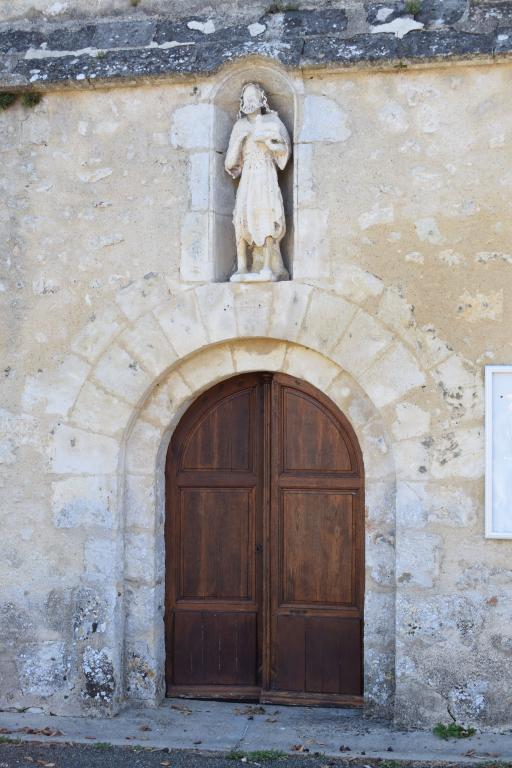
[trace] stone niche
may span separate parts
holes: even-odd
[[[222,77],[213,91],[211,99],[211,133],[209,153],[208,245],[201,249],[203,262],[187,259],[187,254],[182,249],[181,276],[188,281],[200,281],[209,280],[217,282],[228,281],[236,266],[236,250],[235,233],[232,220],[237,184],[225,170],[224,165],[230,134],[237,117],[240,106],[240,96],[243,85],[249,82],[259,83],[265,91],[270,108],[277,111],[288,131],[292,145],[292,155],[284,171],[279,171],[278,176],[284,204],[287,230],[281,244],[283,260],[291,279],[293,275],[293,248],[295,228],[294,182],[296,163],[294,148],[294,139],[296,132],[296,91],[288,77],[275,66],[257,63],[238,67]],[[194,177],[192,173],[190,183],[194,185]]]

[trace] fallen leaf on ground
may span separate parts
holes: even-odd
[[[248,716],[261,715],[266,713],[265,708],[259,705],[248,705],[241,709],[239,707],[235,708],[235,713],[238,715],[244,715]]]
[[[306,747],[302,744],[296,744],[291,746],[291,750],[293,751],[300,752],[308,752],[310,751],[308,747]]]
[[[87,735],[83,738],[90,740],[95,740],[96,742],[96,737],[94,736]]]
[[[176,710],[180,712],[185,715],[189,715],[192,714],[192,710],[190,708],[183,704],[173,704],[172,703],[171,708]]]
[[[160,765],[165,766],[169,766],[171,765],[170,761],[162,761],[160,764]]]
[[[17,732],[21,732],[32,735],[41,735],[53,737],[56,736],[62,736],[63,732],[58,730],[47,727],[43,728],[35,728],[27,726],[16,730]]]
[[[3,727],[1,728],[0,729],[0,734],[10,734],[14,732],[12,730],[8,728]]]
[[[149,725],[145,724],[141,724],[143,725],[139,726],[139,730],[144,731],[151,731],[152,729]]]
[[[266,718],[265,722],[268,722],[273,723],[277,722],[277,718],[275,717],[270,717]]]
[[[197,744],[201,744],[202,742],[202,740],[196,740],[192,743]]]
[[[351,751],[351,748],[349,746],[345,745],[341,745],[339,748],[339,751],[342,752],[346,752]]]

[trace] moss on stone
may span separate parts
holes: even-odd
[[[27,92],[22,94],[21,98],[21,102],[23,106],[27,108],[31,108],[39,104],[42,98],[42,94],[35,92]]]
[[[5,110],[12,106],[15,102],[17,98],[17,94],[14,93],[4,92],[0,94],[0,110]]]

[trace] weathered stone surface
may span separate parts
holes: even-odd
[[[79,429],[75,429],[66,425],[61,425],[56,429],[49,447],[50,466],[53,472],[59,474],[79,474],[86,473],[90,474],[115,473],[117,464],[119,444],[110,437],[96,434]]]
[[[402,54],[398,41],[393,35],[385,34],[364,34],[347,39],[343,39],[336,36],[317,38],[306,41],[303,53],[304,64],[313,66],[334,64],[343,65],[349,65],[367,61],[371,63],[388,60],[393,61],[399,59]]]
[[[304,36],[305,37],[330,34],[338,34],[347,28],[347,17],[345,9],[328,8],[319,10],[285,10],[282,15],[282,28],[284,37]],[[269,21],[269,17],[265,15],[260,22],[264,23]]]
[[[273,306],[270,322],[269,336],[276,339],[288,339],[293,341],[298,339],[312,291],[311,286],[286,281],[275,284],[272,289],[274,295]]]
[[[128,424],[131,412],[130,406],[125,402],[90,381],[88,381],[83,387],[78,397],[71,417],[77,426],[93,431],[114,435],[121,432]]]
[[[106,538],[104,535],[92,537],[86,541],[84,552],[84,576],[89,582],[111,584],[115,583],[120,574],[119,547],[115,540]]]
[[[72,347],[73,351],[84,357],[92,363],[108,345],[121,328],[121,320],[118,313],[114,307],[108,306],[101,315],[92,314],[80,333],[73,340]]]
[[[468,17],[467,21],[468,27],[483,30],[495,30],[498,26],[506,28],[512,15],[512,3],[507,0],[494,2],[491,0],[484,2],[470,2],[468,12]]]
[[[496,37],[495,50],[495,54],[508,54],[512,52],[512,26],[507,26],[500,29]]]
[[[442,538],[437,534],[408,530],[398,533],[398,544],[396,568],[397,583],[406,586],[412,586],[424,588],[432,588],[439,574],[441,564]]]
[[[170,292],[162,276],[151,272],[144,275],[143,279],[132,282],[117,293],[116,300],[121,309],[129,320],[133,321],[141,315],[146,313],[165,301],[169,298]]]
[[[128,351],[151,375],[156,377],[173,364],[177,358],[177,354],[166,337],[157,321],[151,312],[138,320],[136,327],[127,329],[120,337],[120,341]]]
[[[351,24],[346,11],[340,8],[292,9],[255,16],[243,25],[230,14],[221,19],[194,16],[190,18],[141,17],[129,19],[98,19],[96,23],[76,20],[30,28],[26,25],[0,29],[0,50],[4,55],[0,70],[4,86],[61,83],[92,83],[96,81],[155,77],[167,74],[207,74],[215,71],[226,62],[253,55],[276,59],[286,66],[319,66],[437,58],[503,54],[508,51],[506,27],[510,25],[506,4],[493,4],[493,11],[483,11],[473,5],[468,16],[468,0],[424,0],[414,19],[409,15],[407,3],[372,4],[367,7],[367,28],[362,30],[360,20]]]
[[[299,337],[301,343],[317,351],[324,350],[329,353],[337,344],[355,315],[357,308],[341,297],[326,292],[314,291],[311,297],[306,315],[304,319]]]
[[[115,476],[103,476],[95,477],[89,476],[85,477],[73,477],[54,482],[52,486],[53,495],[52,502],[52,507],[54,523],[57,528],[96,527],[110,529],[116,526],[116,498],[117,482]]]
[[[470,4],[470,0],[422,0],[419,11],[415,15],[415,19],[427,25],[439,26],[444,25],[449,26],[460,20],[464,14],[468,11]]]
[[[95,703],[96,704],[108,705],[112,703],[116,684],[114,674],[114,670],[111,651],[107,648],[98,649],[88,646],[83,653],[82,668],[85,681],[84,687],[82,691],[82,697],[85,702],[89,704]]]
[[[304,110],[303,123],[298,139],[300,143],[345,141],[351,136],[351,131],[347,125],[347,116],[336,102],[323,96],[307,96],[304,102]]]
[[[282,367],[287,350],[286,345],[269,340],[255,340],[251,345],[250,351],[243,342],[234,343],[230,345],[230,349],[233,359],[234,366],[237,373],[249,372],[255,370],[279,371]]]
[[[20,653],[17,660],[20,676],[21,692],[44,697],[51,696],[66,686],[67,674],[69,670],[69,661],[66,657],[65,643],[58,641],[47,641],[37,646],[28,646]]]
[[[125,485],[126,501],[126,523],[129,528],[153,529],[155,525],[155,483],[152,475],[133,475],[127,474]],[[162,520],[157,520],[157,523],[162,523]]]
[[[3,53],[24,52],[30,48],[36,48],[46,41],[46,36],[42,31],[34,29],[15,29],[5,28],[0,30],[0,51]]]
[[[237,333],[236,319],[234,307],[235,303],[232,287],[226,283],[215,283],[202,286],[195,291],[199,309],[203,321],[208,327],[208,333],[210,340],[214,343],[218,341],[236,337]]]
[[[97,25],[91,40],[92,47],[103,50],[128,47],[133,48],[141,46],[149,45],[153,37],[155,29],[155,24],[152,20],[144,21],[138,20],[136,21],[118,21]],[[49,47],[54,47],[58,48],[61,46],[52,46],[49,40]],[[68,47],[68,50],[73,50],[73,47]]]
[[[163,693],[163,679],[155,663],[153,649],[148,647],[147,643],[140,641],[136,643],[130,643],[126,650],[126,670],[125,681],[127,694],[132,699],[141,701],[154,700],[159,698],[159,694]]]
[[[390,348],[367,369],[365,378],[367,391],[375,402],[381,406],[386,405],[412,389],[421,385],[425,382],[425,375],[418,366],[416,361],[409,351],[402,345],[397,344]]]
[[[41,370],[36,376],[31,376],[27,378],[23,395],[23,404],[28,411],[36,410],[43,404],[45,413],[66,415],[75,401],[91,369],[87,363],[75,355],[69,355],[62,362],[57,371],[45,372]]]
[[[509,272],[511,259],[509,63],[477,57],[451,65],[389,69],[386,57],[372,69],[317,62],[308,70],[287,69],[269,57],[227,67],[218,75],[172,80],[168,68],[180,51],[209,67],[208,51],[213,44],[231,60],[230,29],[236,29],[237,54],[316,47],[346,46],[346,63],[361,55],[359,43],[401,51],[418,38],[457,42],[459,35],[505,37],[507,26],[492,2],[475,29],[470,17],[398,36],[412,20],[398,14],[394,31],[383,32],[384,18],[369,32],[361,8],[347,8],[347,29],[315,34],[318,16],[304,18],[284,38],[284,13],[268,14],[261,7],[232,23],[183,9],[180,45],[68,56],[22,59],[28,70],[47,66],[107,65],[111,55],[144,79],[144,87],[108,88],[49,91],[31,111],[17,101],[0,119],[2,270],[0,289],[4,351],[0,452],[3,516],[0,542],[2,706],[33,706],[57,713],[112,712],[119,697],[156,703],[163,690],[164,654],[162,608],[165,456],[173,431],[190,404],[213,383],[247,370],[285,371],[321,389],[341,409],[358,436],[365,466],[366,536],[365,691],[367,710],[425,726],[446,717],[447,707],[476,726],[508,724],[511,640],[509,543],[484,540],[483,365],[512,360]],[[264,82],[270,101],[302,140],[282,183],[290,218],[286,253],[292,281],[241,290],[225,282],[233,236],[229,198],[210,182],[221,169],[229,127],[237,114],[240,83],[247,78]],[[198,231],[210,261],[189,283],[183,268],[182,227],[189,214],[200,214]],[[140,50],[154,56],[166,78],[156,83],[137,63]],[[82,25],[59,16],[40,26],[44,33]],[[221,210],[225,227],[220,238],[212,218]],[[26,30],[43,20],[34,18],[18,26]],[[174,42],[169,29],[156,45]],[[87,18],[94,28],[106,21]]]
[[[456,55],[466,58],[477,55],[491,55],[495,47],[495,38],[491,35],[472,33],[461,33],[448,30],[442,32],[438,31],[428,32],[412,32],[401,41],[400,51],[401,57],[414,59],[423,58],[431,59],[438,58],[444,58]]]
[[[180,108],[173,113],[171,125],[171,143],[173,147],[191,149],[207,149],[209,146],[211,129],[213,118],[213,106],[209,104],[192,104]]]
[[[426,25],[439,26],[444,25],[449,26],[460,20],[467,11],[470,5],[469,0],[422,0],[417,9],[414,9],[414,19]],[[378,26],[387,24],[395,19],[406,16],[412,12],[405,1],[387,3],[383,2],[367,4],[367,21],[374,26]]]
[[[198,306],[194,292],[188,291],[181,295],[173,297],[173,301],[156,309],[154,314],[173,348],[180,356],[185,355],[199,346],[205,346],[208,342],[207,333],[200,316]]]
[[[130,403],[136,403],[150,384],[151,379],[139,362],[132,357],[120,346],[116,345],[111,347],[108,351],[99,361],[94,371],[94,375],[99,383],[112,392],[122,397]],[[125,371],[122,390],[119,386],[119,370]]]
[[[150,475],[154,473],[155,469],[155,459],[160,443],[161,437],[160,430],[146,422],[139,420],[135,426],[132,432],[129,448],[127,452],[126,463],[127,471],[135,474]]]
[[[365,369],[369,367],[378,355],[393,342],[393,337],[382,324],[377,323],[368,313],[359,311],[353,318],[346,331],[332,349],[332,358],[357,379],[361,377]]]

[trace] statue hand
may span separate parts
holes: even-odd
[[[228,174],[234,179],[235,179],[239,176],[240,176],[241,171],[241,167],[239,166],[234,166],[230,168],[226,166],[225,165],[225,169]]]
[[[286,147],[285,143],[282,140],[273,138],[267,138],[264,143],[270,150],[275,151],[283,151]]]

